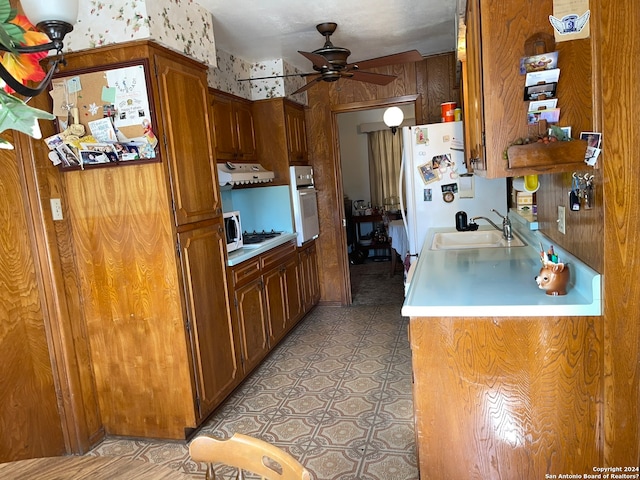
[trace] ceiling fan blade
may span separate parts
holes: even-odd
[[[322,76],[318,73],[318,78],[316,78],[297,90],[290,94],[292,96],[303,92],[307,90],[317,83],[321,81],[322,81]]]
[[[391,75],[387,75],[369,72],[365,72],[354,70],[344,75],[343,78],[370,83],[381,85],[386,85],[390,83],[397,78],[397,76]]]
[[[318,72],[309,72],[307,73],[300,73],[280,75],[276,75],[261,77],[255,77],[243,79],[238,79],[238,81],[242,82],[242,81],[265,80],[277,78],[298,77],[305,77],[313,75],[318,75]]]
[[[381,67],[389,65],[422,61],[423,59],[422,55],[416,50],[412,50],[396,54],[389,55],[354,63],[347,65],[347,68],[352,68],[356,65],[358,69],[365,69]]]
[[[311,61],[316,68],[323,69],[329,68],[332,66],[325,57],[319,54],[313,53],[311,52],[297,51]]]

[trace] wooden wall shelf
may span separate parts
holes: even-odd
[[[547,144],[541,143],[534,143],[523,145],[512,145],[507,149],[508,159],[508,166],[510,169],[521,168],[531,168],[571,164],[583,164],[587,148],[587,142],[584,140],[572,140],[564,142],[556,142]]]

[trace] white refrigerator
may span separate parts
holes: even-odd
[[[461,122],[441,123],[402,128],[403,142],[402,166],[399,182],[400,197],[404,199],[401,206],[408,242],[409,261],[413,263],[422,249],[428,229],[435,227],[456,227],[455,216],[458,211],[465,211],[469,219],[475,216],[485,216],[500,226],[501,220],[491,209],[495,209],[503,215],[507,214],[506,179],[485,179],[476,175],[468,175],[464,162],[463,126]],[[484,220],[478,220],[478,226],[489,225]],[[406,254],[401,254],[402,259],[406,260]]]

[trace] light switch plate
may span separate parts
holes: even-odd
[[[51,198],[50,201],[51,209],[52,213],[52,217],[54,221],[58,221],[63,220],[63,215],[62,211],[61,200],[58,198]]]
[[[563,206],[558,206],[558,215],[557,221],[558,227],[558,231],[563,234],[566,234],[566,226],[565,207]]]

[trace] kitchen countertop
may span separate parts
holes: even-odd
[[[567,296],[549,296],[537,286],[535,279],[541,267],[539,248],[540,241],[546,250],[552,242],[540,232],[529,230],[526,223],[511,216],[514,233],[528,244],[524,247],[476,248],[453,250],[430,250],[433,236],[436,232],[456,232],[455,228],[434,228],[429,231],[408,289],[402,311],[404,317],[494,317],[511,316],[515,317],[542,316],[598,316],[602,314],[601,275],[567,252],[556,246],[554,248],[561,261],[569,264],[571,276]],[[480,226],[480,230],[491,230],[491,227]]]
[[[228,254],[228,259],[227,266],[234,266],[263,253],[273,248],[288,242],[297,238],[297,234],[285,232],[278,236],[260,243],[259,246],[249,247],[243,247]]]

